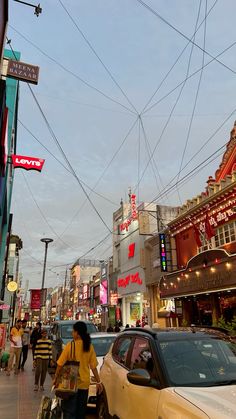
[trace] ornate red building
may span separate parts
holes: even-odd
[[[209,177],[205,192],[189,200],[180,208],[178,216],[169,224],[172,246],[172,258],[174,271],[165,275],[162,279],[160,284],[161,298],[166,299],[173,298],[175,302],[176,312],[181,322],[212,325],[216,323],[222,314],[227,321],[231,321],[236,312],[236,121],[220,165],[215,174],[215,178]]]

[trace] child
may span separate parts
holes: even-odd
[[[42,338],[38,340],[35,347],[34,356],[34,366],[36,367],[35,374],[35,384],[34,391],[38,391],[39,387],[39,378],[40,380],[40,390],[44,391],[44,384],[46,377],[49,362],[52,363],[52,345],[51,341],[47,337],[47,331],[46,329],[42,329],[41,334],[42,332]]]
[[[1,356],[0,362],[1,364],[0,366],[2,371],[3,368],[6,372],[7,371],[8,363],[8,362],[10,355],[8,352],[3,352]]]

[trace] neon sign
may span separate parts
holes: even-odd
[[[128,258],[133,258],[135,253],[135,243],[131,243],[128,248]]]
[[[124,230],[128,231],[130,225],[132,221],[133,221],[137,220],[138,216],[137,206],[136,201],[136,196],[135,194],[131,194],[130,198],[131,210],[131,216],[121,224],[120,225],[119,227],[120,231],[124,231]]]
[[[131,283],[135,283],[139,285],[142,285],[142,279],[140,277],[138,271],[137,273],[128,275],[124,278],[119,278],[117,282],[119,288],[120,287],[125,288]]]
[[[161,271],[166,272],[167,270],[167,258],[166,245],[165,234],[159,234],[160,248],[160,257]]]

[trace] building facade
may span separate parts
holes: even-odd
[[[176,266],[172,273],[165,275],[161,282],[161,299],[172,298],[175,302],[175,311],[181,324],[197,324],[210,325],[217,324],[222,315],[226,321],[231,321],[236,314],[236,185],[236,123],[235,123],[221,163],[214,176],[208,179],[206,190],[201,194],[188,201],[180,208],[178,216],[169,224],[172,246],[172,258]]]

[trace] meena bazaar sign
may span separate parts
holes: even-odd
[[[13,60],[8,60],[7,76],[18,80],[24,81],[29,83],[38,84],[39,72],[39,67],[19,61]]]
[[[41,172],[42,169],[45,161],[44,159],[32,157],[17,155],[11,155],[12,159],[13,167],[16,168],[21,168],[27,170],[35,170]]]
[[[131,194],[130,198],[131,208],[131,216],[122,223],[119,226],[119,228],[120,232],[125,231],[125,230],[128,231],[129,227],[133,221],[137,220],[138,218],[138,214],[136,200],[136,196],[135,194]]]
[[[142,285],[143,282],[139,275],[138,271],[137,273],[133,274],[130,274],[123,278],[119,278],[117,282],[118,287],[122,287],[125,288],[131,283],[135,283],[139,285]]]

